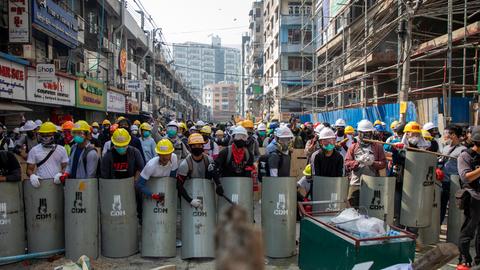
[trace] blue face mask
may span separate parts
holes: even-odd
[[[127,149],[127,147],[115,147],[116,150],[118,154],[123,155],[126,153]]]
[[[82,144],[85,140],[86,139],[81,136],[75,135],[73,141],[74,139],[74,142],[78,144]]]
[[[176,136],[177,135],[177,131],[175,130],[167,130],[167,136],[170,138],[172,138]]]
[[[333,151],[335,149],[335,145],[331,144],[329,144],[323,147],[325,149],[323,150],[329,151]]]
[[[144,131],[143,134],[144,137],[149,137],[151,135],[150,131]]]

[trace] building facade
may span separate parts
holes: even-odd
[[[238,86],[239,85],[226,82],[221,82],[217,84],[211,84],[204,87],[203,96],[203,100],[205,105],[209,104],[209,109],[210,107],[212,121],[217,122],[223,122],[230,121],[238,112],[238,104],[237,100]]]

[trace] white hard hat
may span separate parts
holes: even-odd
[[[28,120],[20,129],[20,131],[31,131],[37,128],[39,126],[32,121],[33,120]]]
[[[284,126],[285,127],[281,127],[277,129],[276,130],[276,136],[279,138],[292,138],[294,137],[292,132],[288,127]]]
[[[328,128],[323,128],[319,134],[318,137],[318,139],[322,140],[325,139],[334,139],[336,138],[335,134],[332,129]]]
[[[178,128],[179,126],[179,124],[175,121],[171,121],[167,124],[167,128],[169,126],[174,126]]]
[[[241,126],[237,126],[233,129],[232,133],[232,137],[233,136],[237,134],[239,134],[243,135],[248,136],[247,130],[243,127]]]
[[[357,129],[359,132],[373,132],[374,130],[373,124],[369,120],[363,119],[365,120],[361,120],[358,124]]]
[[[138,131],[139,129],[140,128],[136,125],[132,125],[130,128],[131,131],[135,131],[134,130]]]
[[[437,128],[437,126],[436,126],[431,122],[427,122],[429,123],[424,124],[423,129],[428,131],[429,130],[434,129],[432,128]]]
[[[38,126],[40,126],[44,123],[39,119],[37,119],[36,121],[35,119],[35,124]]]
[[[386,123],[385,122],[381,122],[381,125],[384,127],[386,127]]]
[[[196,126],[204,126],[207,124],[201,120],[199,120],[196,122]]]
[[[340,118],[341,119],[337,119],[335,123],[335,127],[345,127],[346,125],[346,124],[345,120]]]
[[[322,124],[321,124],[317,126],[314,131],[317,135],[318,134],[326,127]]]
[[[260,123],[257,128],[258,131],[266,131],[266,125],[264,123]]]

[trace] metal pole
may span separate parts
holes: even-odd
[[[463,65],[462,84],[464,85],[462,88],[462,97],[465,97],[466,93],[466,87],[465,89],[466,79],[466,59],[467,49],[465,46],[463,49]],[[466,44],[467,40],[467,1],[469,0],[464,0],[464,36],[463,41],[464,45]]]
[[[447,110],[447,114],[446,112],[447,117],[445,118],[447,125],[451,120],[451,94],[452,86],[451,88],[452,80],[452,34],[453,4],[453,0],[448,0],[448,24],[447,28],[448,34],[447,58],[448,83],[448,93]]]
[[[410,54],[412,43],[411,38],[413,18],[409,13],[406,23],[406,27],[404,35],[403,52],[402,63],[403,61],[402,67],[401,90],[399,93],[399,102],[408,102],[408,95],[410,84]],[[400,113],[400,117],[399,122],[402,123],[406,122],[406,113]]]
[[[397,81],[398,79],[397,88],[397,92],[400,93],[401,91],[402,69],[400,65],[402,57],[402,53],[403,35],[402,31],[403,31],[404,22],[403,20],[399,20],[398,24],[397,38],[398,36],[397,47],[398,45],[397,52]],[[403,6],[402,0],[397,0],[398,12],[398,17],[402,17],[402,4]]]
[[[368,57],[367,54],[367,48],[368,28],[368,1],[364,1],[364,7],[365,11],[364,16],[364,54],[365,58],[364,67],[364,71],[363,86],[364,86],[363,90],[364,94],[364,98],[363,107],[366,108],[368,99],[367,96],[367,80],[366,76],[368,71],[367,62]]]

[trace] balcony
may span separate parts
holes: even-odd
[[[301,25],[302,23],[302,16],[300,15],[281,15],[280,20],[280,24],[283,25]],[[307,15],[303,15],[304,16],[303,20],[305,24],[308,20],[308,16]]]
[[[140,44],[144,46],[144,47],[148,47],[148,40],[145,34],[133,17],[129,12],[125,12],[125,26],[132,36],[136,37]]]
[[[286,43],[282,43],[280,47],[280,53],[301,53],[302,49],[303,49],[304,54],[312,54],[313,52],[313,47],[311,44],[307,46],[305,46],[300,43],[296,44]]]

